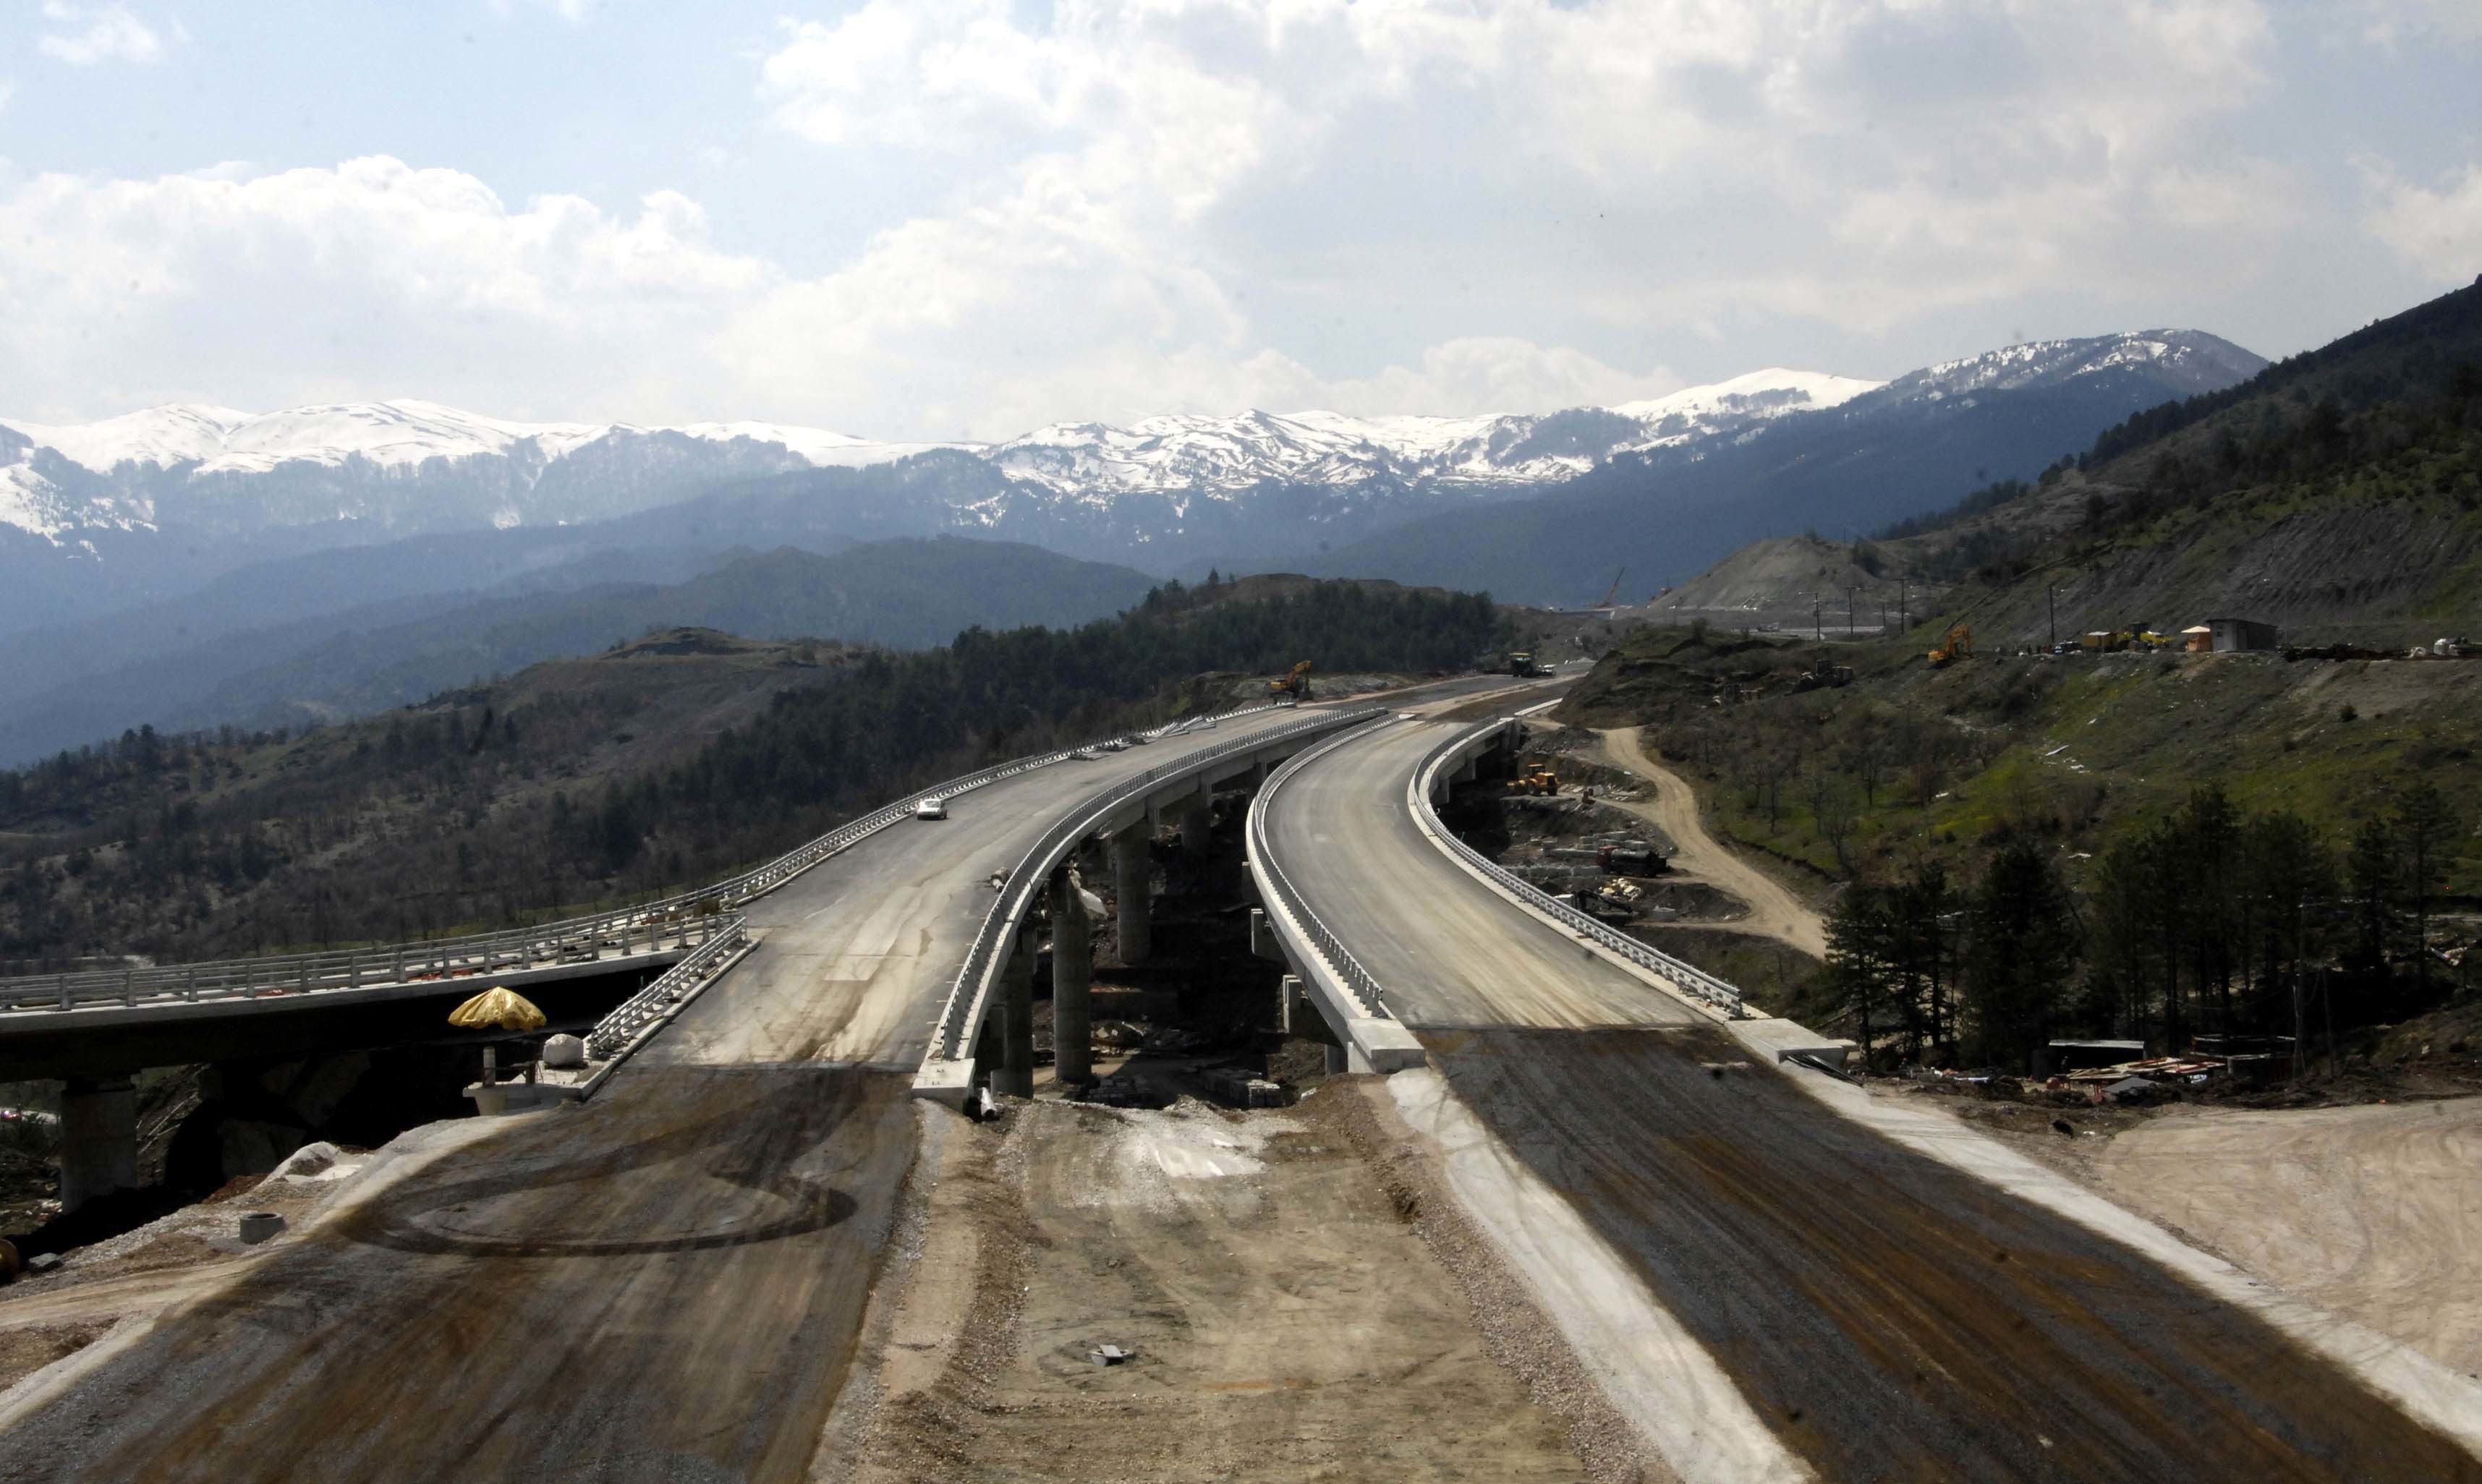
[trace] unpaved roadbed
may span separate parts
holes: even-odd
[[[1465,1289],[1424,1240],[1416,1184],[1381,1170],[1370,1152],[1387,1144],[1362,1090],[1339,1081],[1298,1108],[1234,1115],[1186,1102],[1163,1111],[1105,1109],[1048,1102],[1013,1106],[1002,1125],[964,1131],[929,1200],[931,1243],[951,1243],[936,1267],[927,1249],[893,1324],[882,1404],[863,1450],[862,1480],[1557,1480],[1639,1478],[1633,1458],[1588,1468],[1570,1442],[1605,1454],[1628,1448],[1587,1396],[1560,1412],[1535,1402],[1527,1381],[1496,1359]],[[976,1266],[971,1299],[963,1300],[945,1264],[964,1256]],[[1125,1365],[1096,1366],[1091,1352],[1108,1342],[1134,1352]],[[960,1223],[974,1229],[970,1242],[944,1236]]]

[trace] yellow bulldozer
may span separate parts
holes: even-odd
[[[1539,766],[1520,769],[1511,785],[1518,794],[1546,796],[1556,795],[1559,791],[1559,780],[1555,770],[1550,766]]]
[[[1311,662],[1304,661],[1297,664],[1286,677],[1270,679],[1267,684],[1269,695],[1273,697],[1288,697],[1296,701],[1305,701],[1310,698],[1310,685]]]
[[[1943,666],[1960,658],[1973,658],[1972,631],[1969,625],[1960,623],[1950,629],[1940,646],[1929,651],[1927,657],[1928,663],[1934,667]]]

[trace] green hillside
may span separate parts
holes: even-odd
[[[1603,660],[1560,714],[1595,725],[1633,724],[1699,787],[1719,830],[1830,892],[1839,949],[1805,1007],[1856,1031],[1866,1013],[1886,1056],[1964,1056],[2018,1064],[2045,1034],[2138,1033],[2174,1045],[2198,1032],[2289,1032],[2305,994],[2345,1028],[2389,1020],[2466,990],[2481,898],[2482,657],[2406,659],[2415,644],[2482,633],[2482,293],[2477,286],[2268,370],[2247,385],[2138,418],[2103,436],[2085,458],[1884,534],[1869,559],[1902,574],[1970,559],[1934,615],[1900,638],[1831,646],[1677,628],[1634,636]],[[2162,653],[2044,655],[2053,632],[2180,628],[2210,615],[2265,619],[2296,646],[2365,645],[2372,659]],[[1975,656],[1935,668],[1923,654],[1957,623],[1972,629]],[[2054,920],[2071,928],[2052,948],[2013,951],[2008,941]]]

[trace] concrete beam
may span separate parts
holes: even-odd
[[[67,1080],[62,1105],[60,1198],[65,1211],[74,1211],[92,1199],[137,1185],[137,1116],[134,1083],[128,1077],[75,1078]]]
[[[1050,889],[1055,1060],[1055,1080],[1068,1086],[1092,1082],[1091,1026],[1092,937],[1081,890],[1071,872],[1064,868],[1053,875]]]

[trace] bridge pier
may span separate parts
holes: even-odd
[[[1091,1028],[1092,937],[1079,885],[1071,872],[1064,868],[1054,873],[1050,886],[1055,1067],[1055,1081],[1062,1085],[1081,1085],[1092,1081]]]
[[[1014,935],[1013,948],[1004,971],[1000,1000],[1001,1055],[991,1080],[991,1089],[996,1095],[1030,1098],[1033,1090],[1032,991],[1035,956],[1029,929],[1021,928]]]
[[[1118,930],[1121,961],[1124,966],[1144,963],[1150,954],[1151,885],[1150,833],[1142,820],[1113,837],[1112,847],[1115,888],[1118,898]]]
[[[1204,855],[1209,847],[1212,820],[1212,793],[1202,792],[1184,806],[1179,818],[1180,840],[1183,850],[1193,857]]]
[[[74,1211],[91,1200],[137,1185],[137,1116],[134,1083],[129,1076],[67,1079],[62,1104],[60,1197],[64,1211]]]

